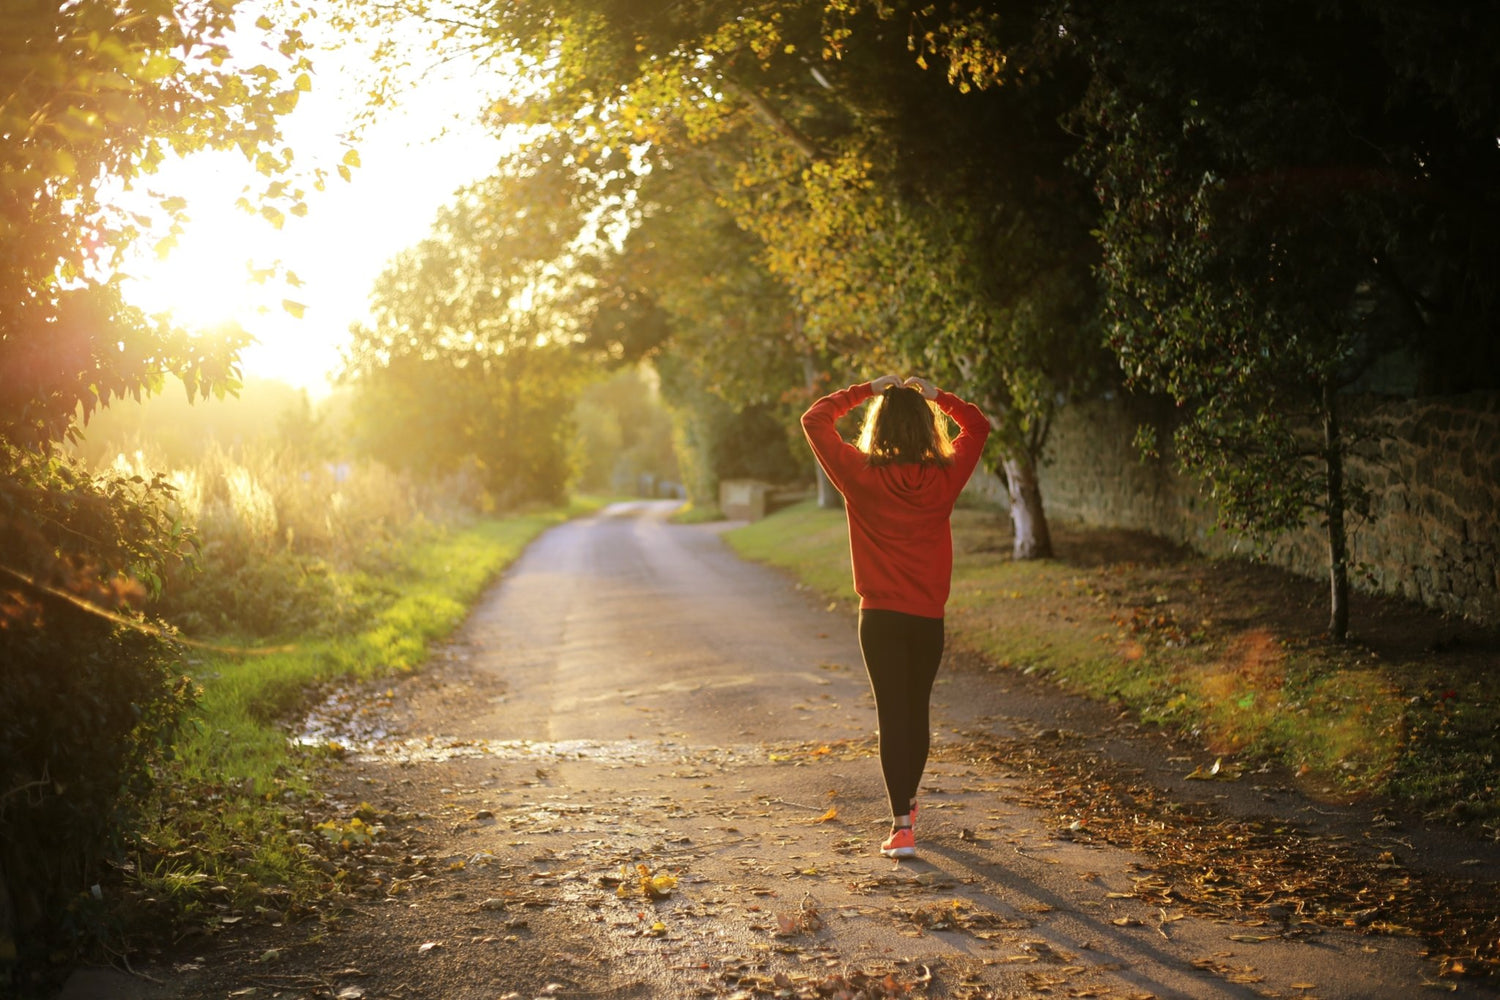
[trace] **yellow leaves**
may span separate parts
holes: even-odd
[[[825,823],[833,821],[838,817],[838,811],[836,806],[829,806],[831,807],[814,822],[818,823]]]
[[[678,881],[675,876],[654,873],[647,865],[638,863],[633,874],[627,866],[621,865],[620,882],[615,894],[620,898],[628,898],[634,895],[639,895],[650,900],[664,899],[670,896]]]
[[[295,78],[294,85],[295,89],[300,92],[310,92],[312,89],[312,83],[310,75],[304,72],[300,74]]]
[[[137,71],[136,76],[140,79],[146,81],[154,81],[161,80],[176,74],[183,68],[184,63],[180,60],[162,53],[153,53]]]
[[[282,309],[287,313],[295,318],[299,319],[303,318],[306,308],[305,304],[291,299],[284,298],[281,303]]]
[[[345,152],[341,162],[337,166],[337,171],[342,179],[347,182],[352,180],[351,169],[359,168],[362,164],[357,150],[351,148]]]
[[[347,850],[372,843],[383,830],[380,825],[368,823],[356,815],[346,823],[341,823],[335,818],[316,824],[313,829],[331,843],[336,844],[342,849]]]

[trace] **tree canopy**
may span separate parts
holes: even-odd
[[[1132,387],[1169,395],[1180,408],[1173,446],[1181,465],[1205,479],[1223,522],[1250,535],[1275,535],[1318,515],[1329,533],[1332,635],[1347,630],[1348,517],[1365,510],[1363,491],[1343,474],[1351,439],[1339,400],[1380,362],[1397,356],[1411,368],[1413,388],[1456,390],[1494,386],[1498,370],[1496,276],[1500,274],[1500,172],[1492,50],[1500,17],[1434,8],[1423,14],[1382,2],[1343,5],[1163,3],[1077,5],[1067,33],[1088,53],[1096,78],[1071,120],[1087,140],[1078,162],[1097,182],[1107,340]],[[1412,52],[1409,40],[1440,25],[1469,29],[1447,43],[1444,70]],[[1149,44],[1169,24],[1178,42],[1171,49]],[[1443,91],[1463,81],[1462,96]]]
[[[1270,534],[1319,516],[1328,522],[1335,607],[1344,588],[1344,512],[1359,505],[1341,473],[1349,443],[1338,402],[1376,362],[1407,361],[1419,391],[1458,391],[1495,385],[1496,188],[1496,14],[1466,6],[1411,7],[1386,0],[1319,4],[966,2],[937,5],[834,0],[656,7],[617,0],[521,1],[467,10],[481,44],[520,55],[537,79],[523,100],[495,107],[495,120],[569,134],[582,192],[631,204],[638,226],[613,272],[616,332],[640,319],[646,344],[666,343],[705,364],[731,393],[771,378],[803,393],[886,366],[917,368],[983,403],[996,425],[995,462],[1011,486],[1019,556],[1047,552],[1045,521],[1035,474],[1056,409],[1115,383],[1172,396],[1181,406],[1175,454],[1206,483],[1227,526]],[[716,282],[699,268],[647,265],[700,252],[722,265]],[[800,353],[817,377],[798,386],[792,361]],[[734,306],[758,280],[760,310]],[[729,216],[739,231],[694,223]]]

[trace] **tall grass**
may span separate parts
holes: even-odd
[[[171,469],[168,477],[176,489],[176,515],[197,540],[193,557],[168,570],[157,612],[190,635],[230,636],[246,641],[297,635],[332,635],[359,621],[383,585],[377,581],[401,547],[470,521],[477,506],[474,485],[462,474],[437,485],[423,485],[374,463],[320,461],[292,447],[261,444],[234,451],[212,443],[194,464]],[[140,474],[163,468],[160,458],[141,448],[114,458],[116,471]]]

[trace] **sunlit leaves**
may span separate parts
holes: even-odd
[[[8,7],[0,19],[0,52],[9,70],[0,72],[0,133],[8,137],[0,160],[0,198],[17,208],[3,241],[8,264],[0,279],[0,373],[11,391],[0,403],[0,436],[40,447],[67,434],[79,396],[57,383],[46,384],[45,369],[27,358],[44,352],[66,367],[75,367],[83,384],[110,384],[121,377],[140,379],[179,367],[159,338],[162,330],[116,304],[93,313],[72,354],[58,351],[52,325],[64,322],[59,282],[70,289],[105,281],[132,242],[150,236],[160,252],[170,249],[187,204],[168,191],[157,197],[158,216],[121,212],[101,202],[101,185],[151,174],[167,153],[237,146],[254,158],[279,142],[274,117],[289,108],[282,72],[307,66],[300,43],[286,51],[284,67],[234,65],[219,55],[235,23],[235,2],[181,7],[159,3],[112,4],[88,2],[62,6]],[[289,187],[269,198],[268,214],[282,213],[300,201],[300,193]],[[126,376],[118,359],[140,353],[162,367]],[[281,147],[259,162],[267,174],[288,170],[292,153]],[[284,39],[295,29],[277,30],[261,27]]]

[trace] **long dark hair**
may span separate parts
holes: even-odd
[[[867,454],[869,465],[876,466],[895,464],[947,464],[951,461],[953,452],[943,414],[916,389],[904,386],[893,386],[873,399],[866,415],[859,441],[859,448]]]

